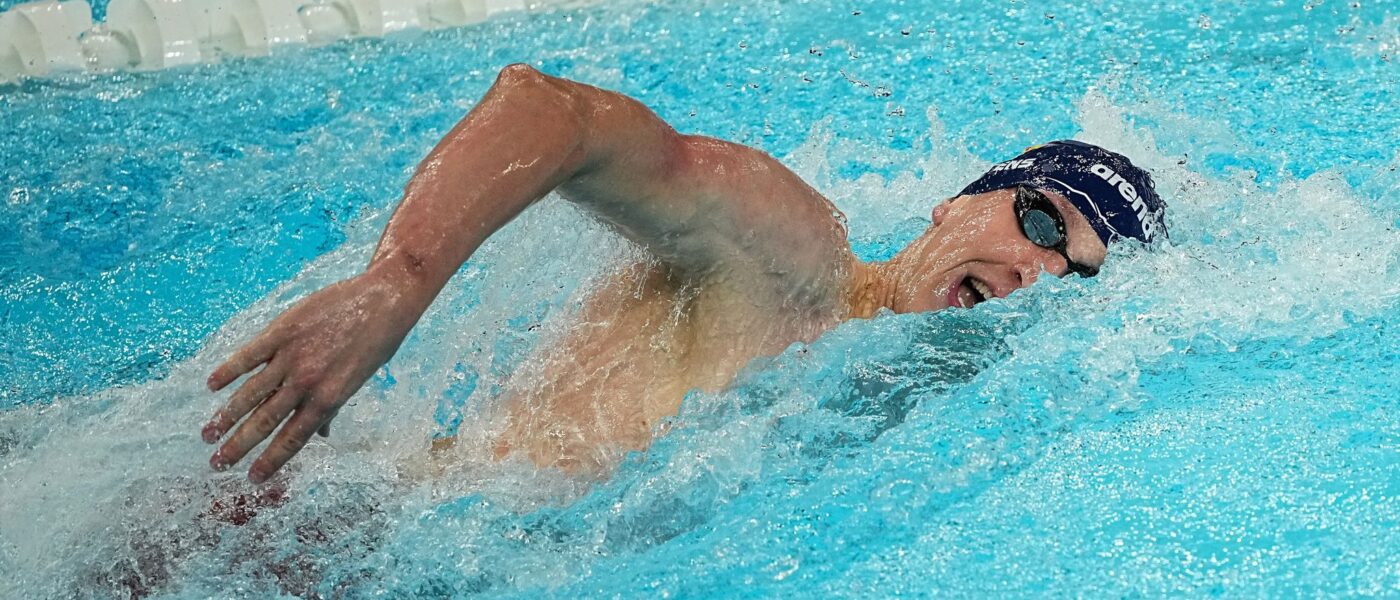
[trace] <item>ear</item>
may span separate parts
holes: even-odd
[[[932,215],[933,226],[937,226],[943,222],[951,208],[952,203],[958,200],[962,196],[956,196],[945,200],[936,205],[932,211]]]

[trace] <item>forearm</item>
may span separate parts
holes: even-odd
[[[567,92],[526,66],[507,67],[476,107],[446,135],[421,163],[407,185],[404,198],[389,221],[367,271],[391,279],[408,297],[409,305],[422,312],[468,257],[490,236],[530,205],[576,174],[585,162],[581,117]]]

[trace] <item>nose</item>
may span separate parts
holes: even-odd
[[[1020,280],[1019,287],[1023,288],[1033,285],[1042,271],[1042,264],[1040,260],[1027,260],[1017,264],[1015,268],[1016,273]]]
[[[1040,275],[1047,272],[1058,277],[1062,277],[1068,273],[1068,265],[1064,258],[1053,250],[1036,247],[1037,252],[1030,253],[1017,262],[1014,268],[1021,281],[1020,287],[1028,287],[1034,284]]]

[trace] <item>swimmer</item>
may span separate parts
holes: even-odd
[[[1149,244],[1166,237],[1164,206],[1147,174],[1119,154],[1073,140],[1045,143],[1001,164],[932,209],[932,224],[887,263],[863,263],[852,254],[841,213],[827,199],[774,159],[759,150],[721,140],[678,133],[636,100],[514,64],[504,69],[479,103],[447,134],[418,166],[364,273],[304,297],[211,373],[207,386],[215,392],[256,369],[201,430],[206,443],[224,442],[209,461],[219,471],[236,464],[276,431],[275,437],[249,468],[250,481],[264,482],[319,433],[326,436],[337,411],[396,350],[445,284],[483,242],[532,204],[554,191],[642,249],[650,258],[597,287],[579,314],[580,323],[514,378],[501,404],[504,424],[490,444],[496,457],[518,456],[572,473],[605,474],[626,452],[645,450],[689,390],[718,391],[754,358],[779,354],[793,342],[810,342],[846,319],[868,319],[884,308],[900,313],[970,307],[1033,284],[1043,274],[1093,276],[1105,260],[1109,243],[1128,238]]]

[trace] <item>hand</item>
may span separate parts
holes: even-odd
[[[305,446],[314,431],[327,437],[331,420],[350,396],[394,354],[426,305],[414,299],[410,286],[372,271],[319,290],[287,310],[213,372],[207,381],[210,391],[217,391],[261,365],[266,365],[243,383],[202,430],[203,441],[213,444],[242,419],[237,430],[210,459],[211,467],[220,471],[236,463],[286,421],[268,447],[251,466],[248,477],[254,484],[263,482]]]

